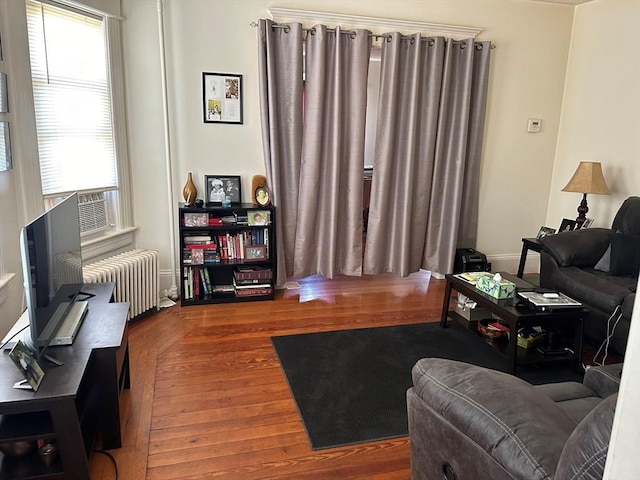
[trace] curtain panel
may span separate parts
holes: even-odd
[[[362,263],[362,203],[367,81],[372,35],[366,29],[348,32],[319,25],[309,30],[306,37],[300,24],[277,25],[269,20],[259,20],[259,67],[263,146],[267,178],[277,210],[277,271],[278,285],[290,277],[298,278],[319,273],[330,278],[338,274],[357,275],[390,272],[403,277],[422,268],[442,273],[451,272],[456,246],[474,247],[476,242],[478,187],[491,42],[476,43],[471,39],[461,42],[438,37],[404,36],[398,33],[386,34],[382,41],[381,74],[373,174],[364,267]]]
[[[293,254],[295,247],[295,236],[298,219],[298,196],[303,125],[302,118],[303,92],[303,32],[301,24],[291,24],[284,28],[276,28],[271,20],[260,20],[258,25],[259,35],[259,48],[258,52],[260,103],[263,148],[267,181],[271,191],[273,204],[277,207],[276,212],[277,263],[276,272],[277,284],[282,284],[293,272]]]
[[[393,32],[382,45],[381,81],[376,144],[364,268],[365,273],[391,272],[400,276],[405,276],[422,268],[443,273],[452,271],[456,246],[475,246],[477,227],[477,205],[479,170],[486,103],[490,42],[475,44],[471,39],[461,42],[439,38],[405,37]]]
[[[297,278],[319,273],[331,279],[337,274],[360,275],[362,270],[362,199],[368,65],[372,40],[368,31],[343,32],[339,27],[330,31],[324,26],[315,26],[306,38],[306,69],[303,144],[298,202],[299,213],[296,235],[293,276]]]
[[[267,179],[277,211],[277,276],[279,285],[289,277],[298,278],[319,273],[331,278],[337,274],[360,275],[362,268],[362,175],[364,152],[367,77],[371,38],[368,31],[343,32],[340,28],[330,30],[321,25],[314,27],[304,41],[301,24],[274,25],[270,20],[259,20],[259,60],[262,131]],[[306,55],[305,81],[303,85],[303,47]]]

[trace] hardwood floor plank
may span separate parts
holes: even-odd
[[[321,450],[312,450],[271,341],[271,336],[405,324],[439,320],[445,281],[432,279],[427,271],[404,278],[387,275],[326,279],[316,276],[300,280],[300,289],[277,291],[275,301],[168,308],[136,319],[130,325],[130,355],[132,388],[122,395],[123,448],[111,451],[118,463],[119,480],[272,479],[360,479],[389,480],[410,478],[408,437]],[[95,454],[90,462],[93,480],[111,480],[115,478],[113,468],[104,456]]]

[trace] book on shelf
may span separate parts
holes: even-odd
[[[235,295],[239,297],[258,296],[270,295],[272,292],[272,287],[264,287],[262,288],[240,289],[235,289]]]
[[[270,280],[272,277],[272,272],[271,268],[267,267],[253,266],[237,266],[234,271],[234,278],[237,280],[251,280],[255,279],[262,280]]]
[[[183,238],[183,242],[186,244],[202,244],[211,243],[212,239],[211,235],[185,235]]]
[[[213,286],[212,285],[213,293],[230,293],[235,291],[234,285],[230,284],[218,284]]]
[[[242,283],[242,280],[236,280],[234,277],[233,282],[235,289],[245,290],[256,289],[271,288],[271,284],[267,282],[262,281],[262,283]]]

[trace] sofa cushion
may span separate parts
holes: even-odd
[[[545,250],[554,258],[558,265],[562,267],[571,265],[579,267],[593,267],[600,259],[607,249],[610,244],[610,240],[613,233],[612,229],[596,228],[589,228],[552,235],[547,235],[539,240]]]
[[[553,287],[571,297],[609,314],[613,313],[617,306],[621,305],[626,297],[632,292],[630,288],[633,281],[630,277],[619,277],[611,276],[593,269],[571,266],[558,269],[558,274],[553,277]]]
[[[594,267],[595,270],[606,272],[608,273],[610,269],[611,247],[612,246],[609,246],[606,251]]]
[[[611,240],[611,255],[609,273],[612,275],[625,275],[637,277],[640,269],[640,236],[626,234],[620,233],[616,233]]]
[[[561,382],[559,383],[552,383],[535,386],[534,388],[539,391],[550,397],[556,404],[560,408],[577,424],[597,405],[602,401],[602,398],[595,392],[583,384],[575,382]]]
[[[601,480],[603,476],[614,416],[617,398],[617,394],[614,394],[604,400],[586,416],[573,432],[563,449],[554,478],[560,480],[580,479],[585,480]]]

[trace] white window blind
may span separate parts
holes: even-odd
[[[102,190],[116,188],[118,184],[112,120],[111,94],[109,86],[107,53],[103,21],[90,15],[30,0],[26,0],[35,111],[43,195],[52,195],[76,191]]]

